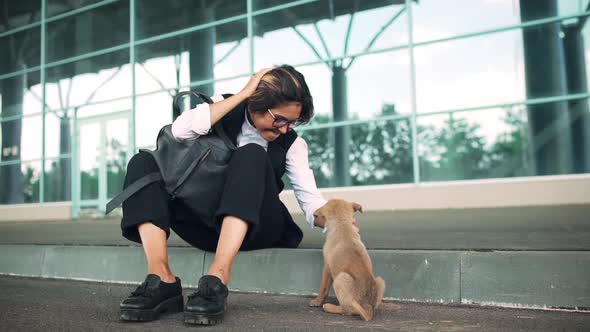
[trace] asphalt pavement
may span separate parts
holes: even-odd
[[[363,331],[367,330],[382,331],[590,331],[590,312],[574,312],[423,304],[400,302],[384,302],[372,321],[365,322],[356,317],[327,314],[320,309],[307,306],[310,297],[238,293],[231,293],[228,300],[228,308],[223,324],[211,327],[184,326],[182,313],[162,316],[158,321],[143,323],[126,323],[119,320],[118,303],[137,286],[76,281],[0,276],[0,325],[3,331],[152,331],[201,330],[224,331],[337,331],[346,330]],[[185,295],[193,291],[185,288]],[[334,303],[335,298],[328,299]]]

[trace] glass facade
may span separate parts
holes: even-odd
[[[589,0],[378,0],[356,1],[309,0],[169,1],[105,0],[64,1],[60,0],[26,0],[7,2],[0,25],[0,204],[72,201],[75,211],[87,207],[103,209],[106,201],[121,189],[126,163],[137,148],[153,148],[159,128],[175,119],[170,104],[175,93],[189,89],[210,93],[237,93],[257,69],[289,63],[304,74],[315,101],[316,115],[312,123],[297,130],[308,141],[310,163],[320,187],[354,186],[585,173],[590,173],[590,118],[588,89],[590,52]]]

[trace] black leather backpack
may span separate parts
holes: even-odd
[[[228,138],[223,129],[220,120],[212,128],[209,134],[190,140],[178,140],[172,134],[170,124],[163,127],[158,134],[155,151],[140,149],[140,153],[144,152],[151,153],[161,171],[146,175],[131,184],[109,202],[106,207],[107,214],[132,195],[147,185],[156,181],[163,180],[164,185],[172,200],[181,200],[193,213],[202,218],[204,222],[210,225],[214,224],[213,218],[218,206],[225,181],[227,168],[232,154],[236,149],[235,144]],[[193,95],[210,104],[214,102],[208,97],[200,92],[188,91],[177,94],[173,100],[173,110],[179,114],[180,109],[179,102],[183,97]]]

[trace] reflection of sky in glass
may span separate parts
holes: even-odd
[[[417,109],[419,113],[511,102],[525,99],[524,72],[521,32],[516,30],[490,35],[416,47],[415,52]]]
[[[438,44],[415,47],[416,91],[418,113],[507,102],[515,102],[525,99],[522,36],[519,29],[506,32]],[[398,112],[408,114],[411,110],[410,60],[407,50],[358,57],[347,73],[349,115],[367,119],[380,112],[383,103],[394,103]],[[421,0],[413,6],[414,24],[414,43],[520,23],[518,0]],[[85,104],[92,93],[107,79],[112,79],[97,91],[91,102],[129,96],[131,91],[131,71],[128,64],[118,68],[102,70],[98,73],[78,75],[73,78],[69,100],[66,96],[70,80],[61,80],[61,102],[56,83],[46,84],[47,105],[52,109]],[[313,51],[290,27],[254,37],[255,70],[273,65],[305,63],[319,60]],[[171,121],[169,94],[161,92],[150,96],[139,96],[136,101],[138,146],[153,144],[158,130],[163,125]],[[347,54],[364,51],[374,34],[404,6],[395,5],[367,11],[355,15]],[[149,60],[136,67],[136,93],[146,93],[176,86],[175,59],[170,56]],[[331,72],[324,63],[297,67],[306,77],[312,93],[318,114],[330,114],[332,109]],[[345,35],[350,16],[344,15],[331,20],[317,22],[332,56],[343,56]],[[214,70],[216,78],[226,78],[244,74],[243,69],[249,67],[249,43],[246,38],[229,57],[216,65]],[[41,144],[35,137],[41,137],[41,121],[35,118],[23,121],[22,160],[32,159],[41,157]],[[407,15],[403,13],[383,33],[372,49],[392,47],[407,43]],[[466,113],[462,115],[469,121],[483,125],[482,132],[489,142],[505,129],[497,112]],[[131,109],[130,98],[79,108],[79,117]],[[59,143],[59,123],[53,115],[48,115],[47,140],[52,143],[47,148],[47,156],[56,156]],[[38,84],[24,95],[23,114],[41,111],[40,103],[41,89]],[[559,0],[560,15],[577,14],[586,8],[589,0]],[[245,77],[214,83],[216,93],[234,93],[239,91],[247,81]],[[307,37],[324,59],[326,53],[312,24],[298,25],[298,30]],[[189,85],[188,53],[180,54],[180,85]],[[237,42],[217,44],[214,50],[216,62],[222,58]],[[583,31],[587,42],[590,37],[590,28],[588,23]],[[587,45],[586,58],[590,64],[590,50]],[[433,125],[442,125],[437,120]]]
[[[520,23],[520,18],[518,0],[481,0],[477,1],[467,0],[447,0],[443,1],[433,0],[420,0],[417,5],[413,5],[414,37],[414,41],[417,42],[449,37],[456,35],[501,27]]]
[[[91,173],[99,167],[98,162],[99,151],[100,147],[99,145],[100,123],[89,123],[80,125],[80,134],[79,138],[80,150],[80,171]]]

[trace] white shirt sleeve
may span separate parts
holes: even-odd
[[[309,166],[308,157],[308,149],[307,144],[303,138],[297,137],[289,149],[286,156],[286,174],[292,184],[295,195],[300,207],[304,213],[307,221],[312,229],[314,226],[314,217],[313,213],[327,202],[318,190],[313,173]]]
[[[179,116],[177,118],[172,124],[171,130],[175,138],[183,140],[194,139],[202,135],[208,134],[211,128],[210,109],[208,103],[201,103],[194,108],[184,112]],[[224,99],[222,95],[216,94],[211,97],[214,103]]]

